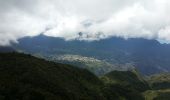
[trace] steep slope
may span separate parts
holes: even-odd
[[[103,84],[98,78],[86,70],[73,67],[68,65],[55,63],[46,61],[41,59],[38,59],[29,55],[20,54],[16,53],[0,53],[0,99],[3,100],[104,100],[104,98],[101,93],[100,89]]]
[[[68,54],[75,55],[79,55],[87,57],[91,57],[97,59],[103,60],[111,64],[119,64],[124,65],[128,63],[133,64],[141,73],[145,75],[149,75],[162,72],[166,72],[170,71],[170,45],[166,44],[160,44],[158,41],[154,40],[149,40],[140,38],[130,39],[126,40],[121,38],[115,37],[105,39],[98,41],[92,41],[90,42],[77,40],[67,41],[61,38],[57,38],[45,36],[41,34],[41,35],[34,37],[27,37],[20,39],[19,40],[19,44],[13,44],[13,47],[17,49],[18,50],[34,54],[38,53],[42,55],[63,55]]]

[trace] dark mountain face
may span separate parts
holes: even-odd
[[[7,52],[11,52],[15,51],[12,47],[8,46],[0,46],[0,52],[5,52],[3,53]]]
[[[142,74],[147,75],[157,73],[170,71],[170,45],[164,44],[160,44],[158,41],[154,40],[150,40],[139,38],[134,38],[126,40],[121,38],[114,37],[97,41],[88,42],[86,41],[81,41],[77,40],[67,41],[61,38],[57,38],[45,36],[43,35],[38,35],[40,36],[32,37],[27,37],[20,39],[19,40],[19,44],[13,44],[13,47],[19,50],[30,53],[34,54],[49,55],[58,55],[69,54],[78,55],[96,58],[97,59],[104,60],[112,64],[125,64],[130,63],[134,65]]]

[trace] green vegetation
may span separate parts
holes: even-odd
[[[169,100],[170,89],[166,89],[158,88],[161,90],[156,90],[154,85],[153,85],[156,81],[153,80],[161,81],[157,79],[163,80],[162,77],[157,78],[152,77],[147,81],[150,82],[150,87],[148,84],[135,70],[127,71],[113,71],[99,78],[87,70],[85,69],[79,68],[65,64],[56,63],[37,58],[27,54],[16,53],[14,52],[12,53],[0,53],[0,100]],[[163,78],[165,78],[166,74]]]
[[[56,63],[46,61],[42,59],[38,59],[29,55],[20,54],[16,53],[7,53],[5,54],[0,54],[0,96],[1,100],[104,100],[104,98],[101,93],[100,89],[103,84],[97,77],[88,71],[84,69],[80,69],[72,66]]]

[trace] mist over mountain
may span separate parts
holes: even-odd
[[[25,52],[33,54],[37,54],[45,56],[58,55],[63,55],[67,54],[84,56],[87,57],[91,57],[96,59],[103,60],[111,64],[119,64],[124,65],[128,64],[132,65],[136,68],[144,75],[148,75],[163,72],[169,72],[170,70],[169,65],[170,67],[170,45],[168,44],[162,44],[160,43],[156,40],[152,40],[140,38],[135,38],[125,39],[117,37],[113,37],[105,39],[93,41],[85,41],[77,39],[76,40],[66,41],[62,38],[58,38],[46,36],[42,34],[34,37],[25,37],[18,40],[19,42],[18,44],[14,44],[12,45],[16,50]]]
[[[0,0],[0,100],[170,100],[170,0]]]
[[[165,42],[170,42],[170,13],[169,9],[170,5],[170,1],[168,0],[107,0],[106,1],[100,0],[92,0],[94,1],[88,0],[84,1],[76,0],[49,0],[51,1],[45,0],[24,0],[20,1],[16,0],[1,0],[0,3],[0,45],[10,45],[12,41],[15,43],[20,38],[27,36],[35,36],[42,32],[46,35],[56,37],[61,37],[67,40],[74,39],[77,37],[77,33],[80,32],[86,33],[88,36],[92,36],[93,38],[83,38],[86,39],[95,39],[95,38],[95,35],[101,32],[107,37],[117,36],[125,38],[141,38],[161,40]]]

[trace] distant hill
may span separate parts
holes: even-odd
[[[158,73],[163,72],[169,72],[170,70],[170,45],[168,44],[160,44],[158,41],[154,40],[149,40],[141,38],[133,38],[125,40],[126,39],[115,37],[113,37],[97,41],[90,41],[92,42],[79,40],[65,41],[64,39],[60,38],[50,37],[42,34],[34,37],[27,37],[19,39],[19,44],[13,44],[12,46],[17,50],[22,51],[20,52],[25,52],[33,54],[37,54],[45,56],[54,55],[68,55],[66,54],[73,55],[79,55],[85,57],[90,57],[96,59],[103,60],[111,64],[116,65],[123,65],[130,64],[135,66],[139,71],[141,73],[144,75],[149,75]]]
[[[76,66],[80,68],[84,68],[87,69],[93,73],[98,76],[101,76],[105,74],[114,70],[123,71],[127,71],[135,68],[134,67],[132,64],[112,64],[107,62],[103,60],[96,59],[91,57],[86,57],[78,55],[71,55],[67,54],[65,55],[51,55],[43,57],[42,57],[39,55],[33,55],[35,56],[46,59],[50,61],[59,62],[64,64],[68,64]]]

